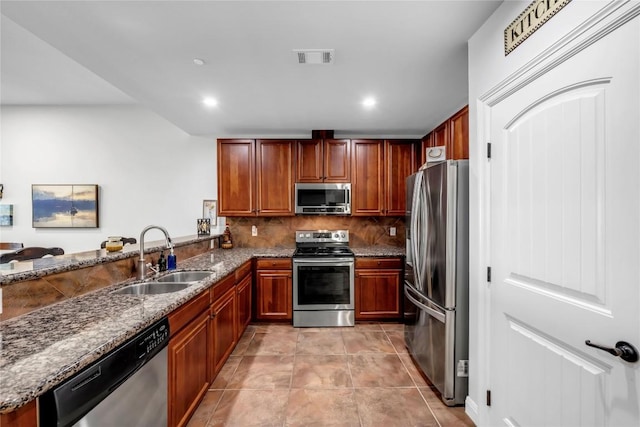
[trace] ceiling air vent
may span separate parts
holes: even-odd
[[[334,49],[294,49],[293,51],[297,56],[299,64],[333,64],[335,59],[335,54]]]

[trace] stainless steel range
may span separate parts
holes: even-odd
[[[355,258],[353,252],[348,248],[349,234],[347,230],[304,230],[296,232],[296,250],[293,256],[293,327],[331,327],[354,326],[355,322],[354,303],[354,270]]]

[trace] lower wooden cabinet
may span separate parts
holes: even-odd
[[[290,258],[288,259],[259,259],[256,263],[256,314],[255,316],[257,320],[292,320],[292,262]]]
[[[218,373],[233,350],[237,342],[237,325],[236,302],[236,288],[232,287],[223,295],[213,302],[210,313],[211,325],[211,332],[210,341],[212,345],[212,356],[211,360],[212,376],[212,380]]]
[[[171,339],[168,346],[168,358],[169,418],[169,426],[182,426],[186,424],[197,407],[209,387],[208,353],[209,325],[209,311],[204,311],[175,335]]]
[[[252,312],[251,307],[252,309],[252,279],[251,274],[247,274],[236,286],[237,319],[237,339],[239,340],[251,320]]]
[[[4,414],[0,414],[0,427],[37,427],[38,423],[38,418],[36,401],[32,399],[32,401],[12,412]]]
[[[355,320],[391,320],[400,319],[401,313],[402,268],[403,262],[398,258],[357,258],[356,262],[355,277]]]

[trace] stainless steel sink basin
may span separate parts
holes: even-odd
[[[163,282],[155,281],[153,282],[148,282],[131,285],[122,288],[112,292],[114,294],[150,295],[170,293],[179,291],[187,288],[192,284],[183,282]]]
[[[179,271],[170,273],[162,277],[155,279],[155,281],[160,282],[179,282],[190,283],[197,282],[210,276],[214,273],[210,271]]]

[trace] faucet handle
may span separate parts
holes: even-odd
[[[152,263],[148,263],[147,262],[146,267],[155,272],[156,275],[160,274],[159,273],[159,268],[155,267],[154,267]]]

